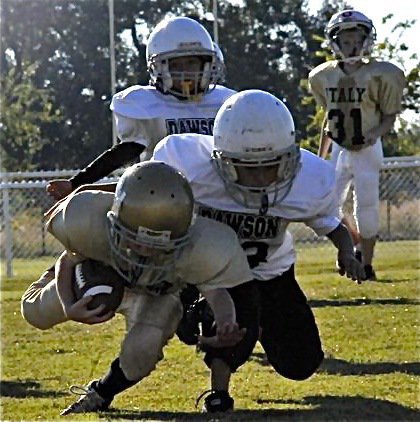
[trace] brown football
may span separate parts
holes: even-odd
[[[104,303],[105,308],[101,315],[111,311],[115,311],[121,303],[124,292],[124,279],[111,267],[101,262],[90,259],[87,259],[76,265],[75,267],[72,286],[76,301],[86,296],[92,296],[91,301],[87,304],[88,309],[93,309]]]

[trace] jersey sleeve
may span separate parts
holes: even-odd
[[[114,194],[96,191],[84,191],[71,196],[60,204],[53,213],[46,224],[47,230],[63,245],[66,250],[84,257],[95,259],[105,262],[108,255],[109,246],[107,242],[106,227],[106,213],[111,207]]]
[[[253,278],[246,256],[233,229],[222,223],[202,217],[198,217],[191,230],[191,241],[185,252],[180,264],[182,273],[185,274],[185,281],[190,284],[194,284],[201,291],[206,291],[218,288],[230,288],[250,280]]]
[[[155,147],[151,160],[156,161],[161,161],[176,168],[177,169],[188,176],[189,172],[186,171],[186,166],[192,166],[195,160],[191,154],[191,150],[197,152],[198,145],[200,137],[204,137],[207,135],[189,134],[179,134],[177,135],[170,135],[162,139]],[[189,144],[193,144],[193,148],[188,147]]]
[[[325,197],[321,202],[322,206],[318,209],[316,215],[312,218],[305,221],[305,224],[311,228],[319,236],[323,236],[331,232],[340,224],[339,209],[337,198],[337,196],[334,190],[331,190]]]
[[[114,116],[117,132],[118,138],[123,142],[134,142],[138,143],[147,147],[149,146],[149,142],[146,135],[143,130],[143,126],[141,121],[137,119],[126,117],[115,112],[114,111]]]
[[[379,101],[378,101],[381,112],[386,115],[399,113],[402,109],[402,101],[403,91],[406,85],[405,77],[403,71],[390,63],[386,63],[383,67],[382,73],[379,79],[380,86],[378,87]]]
[[[327,107],[327,100],[325,95],[325,91],[322,79],[318,72],[316,67],[312,72],[309,73],[308,82],[308,87],[315,99],[317,104],[321,106],[325,110]]]
[[[335,170],[331,163],[316,156],[307,150],[301,149],[301,153],[302,167],[293,183],[292,189],[283,202],[286,207],[285,216],[289,221],[299,221],[303,222],[314,231],[319,237],[328,234],[338,226],[340,222],[339,202],[336,191],[335,176]]]

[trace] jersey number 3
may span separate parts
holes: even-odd
[[[268,245],[266,243],[255,241],[245,241],[241,245],[245,252],[247,256],[248,262],[251,269],[254,268],[263,262],[267,262],[268,249]]]
[[[343,145],[346,140],[348,135],[345,130],[345,119],[346,117],[342,110],[338,109],[331,109],[328,113],[328,120],[334,122],[335,126],[334,132],[330,131],[327,132],[328,136],[335,141],[338,145],[349,146],[349,145]],[[363,145],[364,138],[362,134],[362,125],[361,112],[360,108],[352,108],[349,114],[349,118],[352,119],[352,129],[353,135],[351,138],[351,146]]]

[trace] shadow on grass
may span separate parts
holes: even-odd
[[[383,299],[355,298],[357,299],[349,299],[338,300],[334,299],[312,300],[307,301],[312,308],[329,307],[354,306],[375,305],[420,305],[420,300],[405,298]]]
[[[41,385],[40,383],[32,380],[23,380],[21,381],[0,381],[0,397],[27,398],[31,397],[34,398],[47,398],[49,397],[54,398],[63,396],[68,395],[64,392],[50,391],[40,390]]]
[[[352,363],[344,360],[331,358],[326,357],[322,363],[318,371],[319,372],[323,372],[332,375],[376,375],[380,374],[403,373],[414,375],[420,375],[420,362],[397,363],[389,362],[365,363]]]
[[[198,421],[223,421],[270,421],[293,420],[305,421],[348,420],[365,420],[398,421],[419,420],[420,412],[385,400],[373,399],[356,396],[352,397],[334,396],[319,397],[315,396],[305,397],[302,401],[290,401],[273,398],[256,399],[256,404],[266,406],[263,410],[249,410],[237,409],[233,412],[225,414],[203,414],[195,412],[177,412],[135,411],[127,409],[113,409],[102,414],[106,420],[123,420]],[[270,405],[292,406],[302,406],[302,409],[277,409],[269,408]]]
[[[395,363],[393,362],[361,363],[354,363],[343,360],[326,356],[317,372],[324,373],[331,375],[373,375],[397,373],[404,373],[418,376],[420,373],[420,362]],[[271,366],[268,361],[264,352],[253,352],[249,360],[254,362],[262,366]]]

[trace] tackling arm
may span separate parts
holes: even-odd
[[[212,309],[217,328],[215,337],[207,337],[199,336],[199,344],[218,348],[223,347],[229,347],[234,345],[240,341],[244,337],[246,330],[245,328],[240,329],[236,321],[236,313],[233,301],[227,290],[223,288],[202,292],[202,294]]]
[[[92,183],[110,174],[115,170],[139,157],[144,150],[145,146],[135,142],[124,142],[118,144],[107,150],[77,174],[68,180],[64,179],[60,179],[52,180],[47,186],[47,192],[57,200],[62,199],[78,187],[84,184]]]

